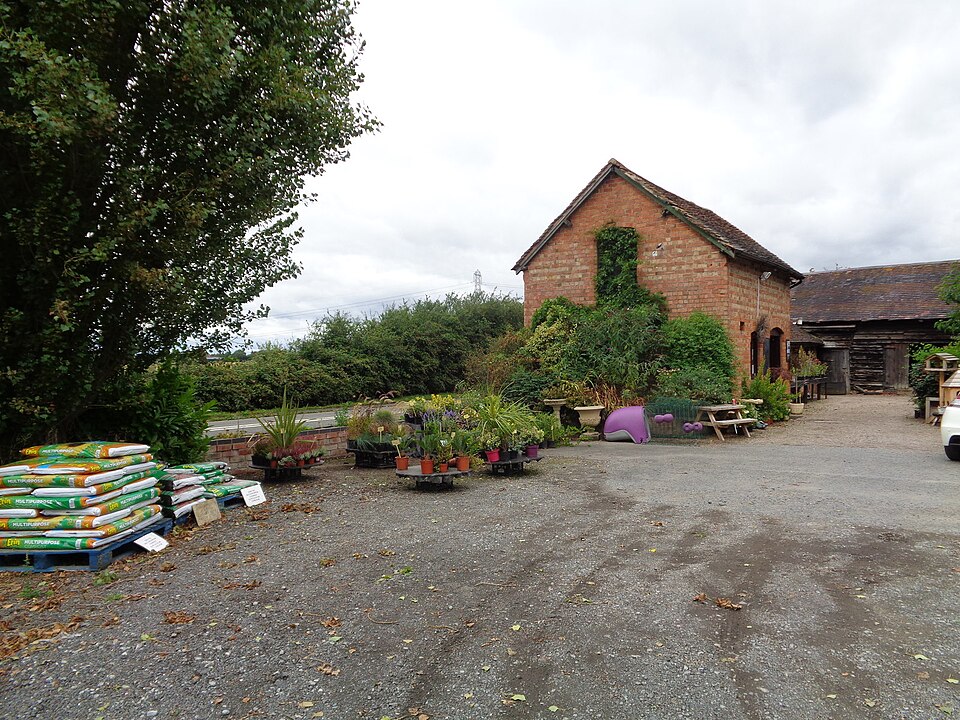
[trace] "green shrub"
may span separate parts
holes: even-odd
[[[929,373],[924,370],[927,359],[932,355],[941,352],[945,352],[960,357],[960,341],[943,347],[937,347],[927,344],[919,345],[912,349],[910,357],[910,367],[908,375],[908,381],[913,393],[913,401],[917,409],[924,411],[927,397],[939,397],[939,384],[938,373]]]
[[[713,404],[729,402],[732,396],[730,376],[718,374],[716,370],[704,365],[693,367],[684,367],[673,370],[665,370],[660,373],[657,380],[657,391],[659,395],[666,398],[687,399],[699,402],[701,404]]]
[[[502,392],[504,398],[517,402],[531,408],[541,406],[547,388],[553,384],[552,378],[542,373],[533,372],[525,369],[517,369],[503,385]]]
[[[124,439],[149,444],[155,456],[172,465],[203,460],[211,439],[205,436],[213,403],[201,403],[196,397],[193,381],[188,375],[184,374],[171,362],[166,362],[158,368],[146,384],[141,393],[126,409],[115,430],[120,430]],[[123,422],[124,416],[129,422]]]
[[[742,397],[760,399],[764,402],[756,409],[761,421],[776,421],[789,419],[789,407],[791,397],[789,384],[782,378],[772,381],[769,371],[758,375],[749,381],[744,378],[742,382]]]
[[[658,393],[664,396],[716,402],[727,401],[732,397],[735,372],[734,359],[734,349],[724,326],[717,318],[701,312],[694,312],[689,317],[671,319],[663,326],[664,350],[662,361],[665,370],[658,375]]]

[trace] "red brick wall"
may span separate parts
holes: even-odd
[[[663,216],[659,205],[618,175],[612,175],[570,216],[570,225],[560,228],[524,270],[524,317],[527,324],[544,300],[562,295],[579,304],[595,303],[594,280],[596,261],[595,230],[612,221],[615,225],[635,228],[640,236],[638,251],[638,281],[652,291],[662,293],[667,299],[671,317],[683,317],[699,310],[720,318],[726,325],[744,373],[749,370],[751,333],[757,325],[756,296],[757,280],[764,269],[750,262],[733,261],[697,232],[671,215]],[[761,284],[761,313],[767,316],[767,331],[778,326],[784,333],[784,340],[789,338],[790,327],[788,278],[773,276]]]
[[[730,262],[729,266],[730,284],[730,304],[727,324],[728,330],[737,350],[742,372],[746,374],[750,367],[750,335],[757,328],[758,318],[757,300],[759,287],[759,315],[765,316],[765,329],[760,340],[762,353],[764,339],[770,335],[770,331],[779,328],[782,332],[780,354],[783,366],[787,364],[786,345],[791,333],[789,279],[785,275],[773,274],[766,280],[759,280],[765,268],[757,264],[746,262]]]
[[[211,442],[206,458],[209,461],[222,461],[238,467],[250,464],[254,442],[249,437],[216,439]],[[309,429],[301,433],[298,439],[309,442],[317,440],[324,449],[326,457],[342,457],[346,455],[347,436],[345,427]]]

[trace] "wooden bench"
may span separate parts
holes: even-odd
[[[749,427],[755,423],[755,419],[743,417],[742,412],[746,406],[742,404],[722,404],[724,405],[704,406],[699,407],[696,418],[696,422],[701,422],[703,426],[713,428],[717,436],[721,441],[725,440],[720,428],[733,426],[735,433],[739,427],[743,428],[745,434],[750,437]]]

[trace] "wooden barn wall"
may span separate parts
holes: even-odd
[[[853,328],[819,328],[814,323],[804,323],[804,329],[823,340],[828,348],[846,348],[849,352],[849,384],[851,389],[860,388],[871,391],[903,389],[905,385],[905,373],[902,369],[909,365],[908,355],[911,346],[921,343],[943,344],[949,341],[949,336],[937,330],[932,321],[872,321],[859,323],[848,323]],[[843,388],[831,388],[832,393],[843,392]]]

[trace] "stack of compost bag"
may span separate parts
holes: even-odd
[[[229,469],[228,464],[221,462],[208,462],[173,466],[166,469],[167,476],[161,483],[161,493],[160,498],[164,516],[178,518],[190,512],[194,506],[205,501],[205,485],[220,482],[223,477],[232,477],[225,474]]]
[[[23,459],[0,467],[0,548],[27,550],[83,550],[97,548],[148,527],[162,520],[158,484],[165,474],[149,453],[149,445],[93,441],[29,447],[22,450]]]
[[[170,478],[161,483],[161,501],[164,507],[164,514],[170,517],[179,517],[199,502],[211,498],[226,498],[238,495],[243,488],[258,485],[256,481],[238,479],[229,474],[229,465],[223,462],[206,462],[175,466],[167,468]]]

